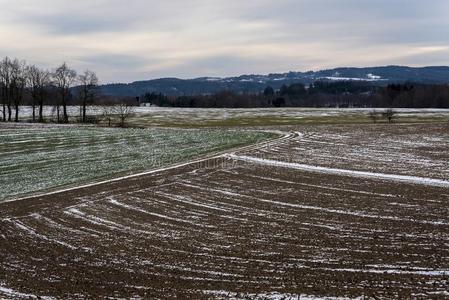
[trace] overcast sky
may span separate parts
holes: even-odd
[[[449,65],[449,0],[207,0],[0,0],[0,56],[17,57],[50,69],[64,60],[78,70],[89,68],[97,72],[102,82],[121,82],[162,77],[175,77],[188,78],[204,76],[229,76],[243,74],[314,70],[343,66],[372,66],[394,64],[417,66],[430,65]]]

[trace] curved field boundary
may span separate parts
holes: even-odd
[[[229,149],[223,151],[212,153],[195,160],[182,163],[173,164],[166,167],[151,170],[134,174],[114,178],[82,185],[43,193],[38,193],[34,195],[11,199],[3,201],[1,202],[4,203],[13,202],[28,199],[36,198],[44,196],[53,195],[62,193],[100,185],[138,177],[178,168],[190,165],[192,164],[201,163],[207,160],[221,157],[225,154],[233,154],[238,151],[251,150],[260,147],[269,146],[274,143],[293,137],[296,133],[288,133],[279,131],[261,130],[264,132],[277,134],[282,136],[276,138],[270,139],[263,142],[245,146]]]

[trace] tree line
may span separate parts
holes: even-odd
[[[283,85],[278,91],[269,86],[262,92],[255,94],[236,93],[228,90],[208,95],[170,97],[159,93],[149,93],[142,96],[143,101],[157,106],[190,107],[242,108],[259,107],[370,107],[374,108],[387,107],[410,108],[449,108],[449,85],[431,85],[411,83],[397,84],[391,84],[384,86],[379,86],[368,82],[346,81],[318,81],[308,86],[298,83],[287,85]]]
[[[17,59],[12,59],[5,57],[0,63],[0,85],[1,121],[6,122],[19,122],[19,113],[21,105],[30,105],[32,108],[32,122],[44,122],[45,118],[43,108],[47,105],[53,106],[56,112],[56,121],[59,123],[68,123],[69,121],[67,106],[74,103],[80,104],[81,108],[80,119],[81,122],[87,122],[86,107],[94,103],[99,80],[95,72],[87,70],[79,74],[65,63],[62,64],[52,71],[47,70],[34,65],[28,65],[25,61]],[[76,95],[73,95],[72,89],[76,85]]]
[[[24,60],[5,58],[0,61],[0,120],[4,122],[18,122],[21,105],[31,105],[32,112],[31,121],[36,122],[43,122],[48,121],[44,115],[44,106],[51,106],[56,116],[54,121],[60,123],[68,123],[70,115],[67,109],[68,105],[80,105],[80,111],[78,121],[85,123],[93,121],[94,117],[88,116],[86,108],[90,105],[107,105],[116,104],[130,106],[146,103],[153,105],[165,107],[195,107],[236,108],[267,107],[370,107],[449,108],[449,85],[432,85],[409,83],[379,86],[369,82],[357,81],[331,81],[323,80],[317,81],[307,86],[301,83],[282,86],[276,90],[269,86],[259,93],[237,93],[227,90],[212,94],[188,96],[167,96],[161,93],[149,93],[136,97],[117,97],[101,95],[98,87],[99,81],[95,72],[87,70],[79,74],[65,63],[50,71],[34,65],[28,65]]]

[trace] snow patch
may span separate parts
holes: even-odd
[[[13,298],[14,299],[33,299],[52,300],[57,298],[46,296],[39,296],[31,294],[23,293],[16,291],[13,289],[0,285],[0,298],[3,299],[1,296],[1,294],[3,294]]]
[[[203,294],[211,295],[219,299],[240,300],[246,299],[267,300],[295,300],[299,299],[304,300],[344,300],[359,299],[363,299],[363,297],[350,298],[346,297],[321,297],[309,295],[301,294],[296,294],[273,292],[249,293],[241,293],[233,292],[222,290],[203,290]]]
[[[442,180],[438,179],[414,176],[413,176],[379,173],[332,168],[308,165],[304,164],[283,162],[247,156],[239,156],[234,154],[230,154],[226,157],[236,160],[279,167],[295,169],[305,171],[345,176],[373,179],[386,180],[421,185],[439,187],[449,188],[449,181]]]

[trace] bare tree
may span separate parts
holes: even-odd
[[[377,123],[377,122],[379,118],[380,117],[378,112],[375,110],[371,110],[373,111],[370,111],[368,115],[369,117],[373,122],[373,123]]]
[[[93,104],[96,94],[96,90],[98,86],[98,78],[95,72],[88,70],[87,69],[84,73],[78,76],[78,80],[81,85],[80,90],[80,94],[82,110],[82,122],[85,123],[86,121],[86,106],[89,104]]]
[[[13,101],[15,110],[15,114],[14,121],[17,122],[19,121],[19,109],[23,99],[23,95],[26,85],[27,81],[26,76],[26,65],[25,61],[19,61],[18,59],[14,59],[11,64],[11,88],[10,88]]]
[[[125,127],[126,121],[133,113],[134,111],[134,107],[130,105],[123,102],[120,103],[113,106],[112,107],[112,113],[118,117],[119,119],[119,126],[121,127]]]
[[[392,123],[394,118],[396,117],[396,112],[392,109],[388,109],[382,114],[384,118],[388,120],[388,123]]]
[[[33,122],[37,121],[36,120],[35,108],[37,104],[39,109],[38,118],[38,122],[43,122],[43,109],[46,90],[51,83],[51,79],[50,72],[46,70],[41,69],[34,65],[27,67],[29,85],[31,89],[31,93],[33,101],[32,104],[33,116],[32,114]]]
[[[35,122],[36,120],[36,108],[38,100],[38,91],[37,93],[38,87],[37,88],[38,75],[39,69],[34,65],[27,67],[27,76],[28,84],[30,89],[32,100],[32,121]]]
[[[59,91],[60,95],[60,105],[62,105],[63,111],[63,122],[68,124],[67,104],[68,98],[70,94],[70,87],[75,83],[76,79],[76,70],[70,69],[66,63],[64,63],[56,69],[53,74],[53,79],[55,84]],[[59,105],[58,103],[57,106],[58,122],[60,122]]]
[[[12,63],[8,56],[0,62],[0,79],[2,91],[2,99],[3,105],[2,116],[4,122],[11,121],[11,106],[12,102],[11,95],[11,67]],[[8,112],[8,117],[6,116]]]
[[[111,127],[113,119],[113,107],[111,106],[104,106],[102,110],[102,119],[106,121],[107,122],[109,127]]]

